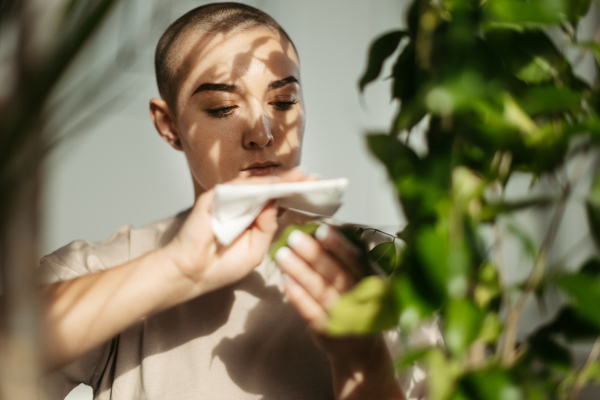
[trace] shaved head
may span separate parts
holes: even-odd
[[[198,7],[185,14],[170,25],[160,38],[155,53],[155,70],[158,88],[161,96],[167,103],[170,109],[174,112],[177,106],[177,95],[181,82],[188,74],[191,66],[186,61],[186,53],[193,44],[204,37],[209,37],[218,34],[260,28],[266,28],[277,32],[289,42],[295,50],[295,46],[283,28],[269,15],[253,7],[243,4],[232,2],[214,3]]]

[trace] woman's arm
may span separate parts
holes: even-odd
[[[272,203],[262,211],[251,226],[231,245],[223,247],[217,243],[211,228],[211,205],[214,194],[212,190],[200,196],[176,237],[166,246],[126,263],[107,270],[71,280],[45,285],[43,289],[46,327],[45,365],[48,370],[59,368],[113,337],[142,318],[235,282],[247,275],[263,260],[277,228],[277,210]],[[276,177],[254,178],[251,183],[272,183],[281,181]],[[302,173],[292,172],[281,177],[288,181],[301,179]]]
[[[377,400],[401,400],[405,397],[396,379],[390,354],[381,335],[359,337],[333,338],[317,332],[323,332],[328,319],[328,311],[337,301],[342,293],[350,289],[359,277],[358,250],[334,230],[322,225],[315,234],[316,239],[299,231],[292,232],[288,238],[290,248],[284,247],[277,252],[276,259],[279,266],[291,279],[286,283],[286,293],[290,301],[313,329],[316,343],[322,348],[329,358],[332,370],[334,391],[338,400],[370,399]]]

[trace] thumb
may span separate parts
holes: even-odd
[[[259,263],[261,262],[269,247],[278,228],[277,217],[278,211],[274,201],[266,206],[259,214],[251,226],[242,233],[234,243],[233,246],[246,247],[246,254],[249,254],[254,262]]]
[[[276,201],[271,201],[259,214],[256,218],[250,229],[263,234],[270,236],[270,241],[277,230],[278,226],[277,219],[278,214],[278,210],[276,206]]]

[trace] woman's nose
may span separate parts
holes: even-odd
[[[262,148],[271,145],[273,141],[273,137],[271,131],[271,124],[270,120],[261,106],[256,105],[253,115],[249,122],[249,126],[246,131],[243,138],[243,146],[247,149],[253,149]]]

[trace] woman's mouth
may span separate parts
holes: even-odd
[[[272,162],[264,162],[260,163],[254,163],[247,167],[242,170],[247,177],[266,176],[275,174],[279,165],[279,164]]]

